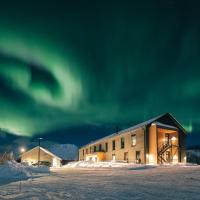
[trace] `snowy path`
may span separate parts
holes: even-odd
[[[186,200],[200,200],[200,167],[196,167],[162,167],[140,170],[116,169],[67,169],[59,170],[48,175],[34,179],[33,181],[27,180],[22,182],[21,192],[20,193],[19,182],[16,182],[0,186],[0,199],[17,199],[46,200],[44,199],[61,200],[69,199],[76,200],[82,199],[101,200],[112,200],[117,199],[122,200],[126,199],[143,200],[147,199],[152,200],[162,199],[163,200],[177,199]]]

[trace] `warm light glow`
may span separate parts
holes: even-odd
[[[172,137],[171,139],[172,141],[176,141],[176,137]]]
[[[154,163],[154,159],[153,155],[149,154],[149,163]]]
[[[23,153],[27,150],[23,147],[21,147],[20,150],[21,153]]]
[[[98,159],[97,155],[88,155],[90,156],[86,156],[86,161],[90,161],[97,162],[98,160]]]
[[[149,158],[149,154],[146,154],[146,158]]]
[[[175,155],[173,157],[173,163],[178,163],[178,157],[179,156]]]

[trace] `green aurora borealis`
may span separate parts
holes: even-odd
[[[172,1],[146,3],[142,1],[138,3],[121,1],[121,3],[98,3],[94,1],[72,1],[48,3],[26,1],[1,3],[0,12],[0,127],[15,134],[31,136],[40,133],[47,133],[53,130],[82,125],[101,126],[108,124],[121,125],[133,124],[166,112],[170,112],[191,132],[194,128],[199,131],[200,123],[200,23],[200,15],[196,1]]]

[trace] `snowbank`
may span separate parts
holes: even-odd
[[[196,164],[186,163],[167,164],[160,165],[146,164],[125,163],[121,162],[101,162],[83,161],[78,161],[74,162],[71,162],[67,164],[60,167],[61,169],[68,168],[124,168],[132,170],[142,170],[154,168],[158,167],[160,168],[173,167],[193,167],[197,166]]]
[[[9,179],[25,179],[31,176],[30,172],[27,171],[24,166],[19,163],[18,163],[11,161],[7,161],[5,164],[1,165],[0,166],[0,177],[1,181],[3,179],[11,180]]]
[[[1,165],[0,166],[0,182],[3,183],[7,182],[23,180],[25,179],[32,178],[38,174],[49,173],[49,168],[41,166],[42,167],[26,166],[21,164],[14,161],[8,161]]]
[[[65,165],[60,168],[122,168],[135,169],[144,168],[142,169],[156,167],[155,165],[149,165],[139,164],[131,163],[115,162],[99,162],[83,161],[79,161],[75,162],[71,162],[66,165]]]

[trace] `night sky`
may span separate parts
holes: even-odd
[[[120,130],[161,114],[168,112],[172,113],[175,117],[187,130],[189,134],[188,140],[189,145],[200,144],[200,23],[199,2],[194,0],[136,1],[81,1],[74,0],[49,2],[25,1],[6,1],[0,4],[0,126],[2,130],[0,145],[19,144],[29,141],[34,142],[36,137],[42,136],[46,142],[73,143],[79,146],[95,139],[116,131],[116,126]]]

